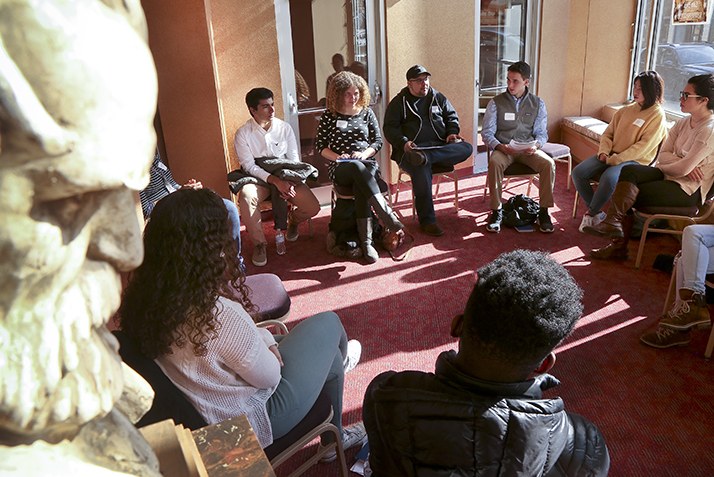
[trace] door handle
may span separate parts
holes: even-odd
[[[288,94],[288,98],[289,112],[292,114],[297,114],[298,110],[297,104],[292,94]]]
[[[369,106],[373,106],[377,104],[380,100],[382,95],[381,89],[378,83],[376,81],[374,84],[373,90],[374,92],[372,96],[372,99]]]

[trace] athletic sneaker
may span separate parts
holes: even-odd
[[[360,360],[362,349],[361,344],[358,340],[354,339],[348,341],[347,348],[347,355],[344,360],[343,363],[344,374],[346,374],[350,371],[356,367]]]
[[[286,240],[289,242],[296,242],[299,236],[299,224],[297,224],[289,223],[286,235]]]
[[[252,263],[258,267],[267,265],[267,243],[259,243],[254,246],[254,250],[252,258]]]
[[[501,225],[503,217],[502,209],[496,209],[492,210],[487,223],[486,228],[487,231],[493,233],[499,233],[501,229]]]
[[[639,338],[646,345],[661,349],[676,346],[684,346],[688,344],[691,339],[689,331],[680,331],[669,328],[659,327],[654,331],[646,333]]]
[[[601,222],[606,218],[606,212],[601,211],[594,216],[586,214],[584,215],[581,223],[578,229],[580,233],[585,233],[584,228],[587,227],[593,227],[597,225]]]
[[[548,212],[548,209],[542,206],[539,211],[538,219],[540,231],[544,233],[554,233],[554,227]]]
[[[361,422],[343,429],[342,442],[344,451],[357,446],[362,446],[367,440],[367,436],[364,424]],[[335,448],[320,459],[320,462],[326,463],[334,461],[337,456]]]

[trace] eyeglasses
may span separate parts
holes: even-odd
[[[684,100],[685,101],[687,101],[689,97],[699,98],[704,97],[699,95],[698,95],[683,91],[680,91],[680,98]]]
[[[425,78],[419,78],[411,79],[408,81],[413,82],[419,84],[423,84],[429,81],[429,78],[427,77]]]

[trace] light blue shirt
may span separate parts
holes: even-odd
[[[495,102],[492,98],[487,106],[483,121],[481,134],[484,142],[490,150],[494,150],[497,145],[501,144],[499,140],[494,137],[497,131],[497,107]],[[539,98],[539,107],[533,128],[533,135],[541,148],[548,140],[547,125],[547,113],[545,104],[543,100]],[[520,99],[513,96],[516,106],[516,111],[519,111],[520,103],[526,97],[525,93]]]

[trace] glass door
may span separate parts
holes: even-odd
[[[372,98],[372,107],[381,124],[384,109],[381,87],[384,83],[384,55],[382,51],[383,19],[382,2],[376,0],[275,0],[279,47],[286,120],[293,126],[300,147],[302,160],[315,166],[320,173],[318,182],[322,185],[329,185],[327,174],[327,162],[314,147],[318,122],[325,109],[325,97],[330,80],[339,71],[347,70],[364,77],[370,87]],[[381,168],[385,167],[384,160],[388,159],[383,147],[378,157]]]
[[[520,60],[526,61],[533,66],[528,40],[531,36],[530,25],[534,24],[533,4],[536,0],[481,0],[481,7],[476,16],[476,28],[478,41],[476,51],[476,62],[478,74],[475,95],[477,102],[474,109],[478,117],[475,121],[481,131],[482,121],[488,102],[497,95],[505,91],[507,86],[507,67]],[[480,161],[475,158],[474,170],[487,170],[487,165],[484,157]],[[529,89],[533,92],[533,78],[531,78],[531,85]]]

